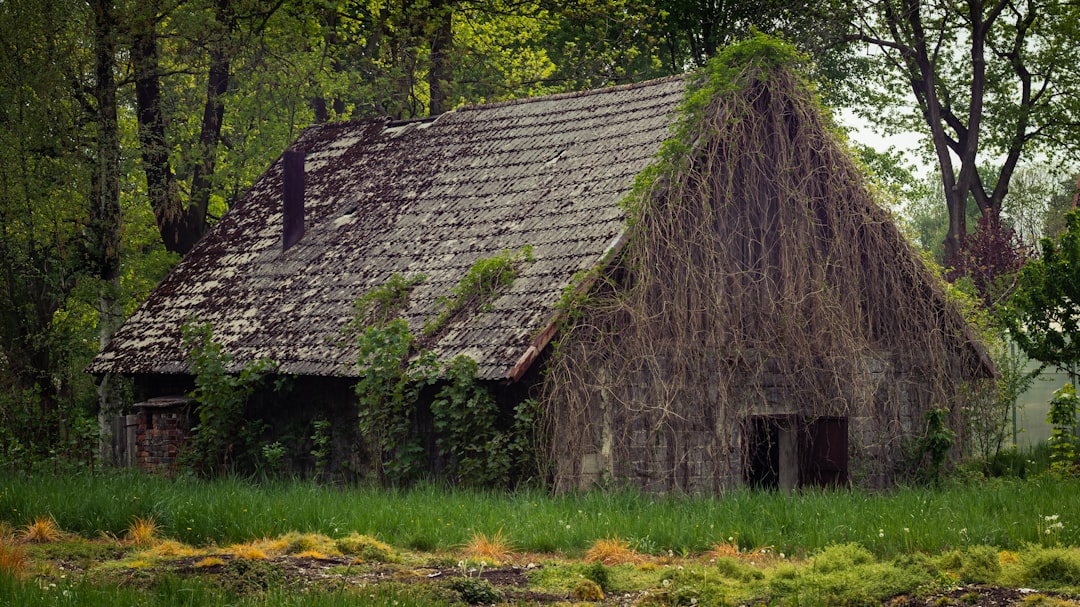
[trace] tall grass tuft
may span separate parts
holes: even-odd
[[[615,565],[640,563],[643,559],[641,554],[631,548],[628,542],[617,537],[614,537],[596,540],[586,552],[584,557],[586,561],[610,566]]]
[[[37,516],[34,520],[25,526],[20,535],[21,540],[32,543],[50,543],[55,542],[61,539],[62,533],[55,521],[49,516]]]
[[[28,563],[26,554],[24,550],[17,546],[10,546],[0,540],[0,575],[8,575],[18,577],[25,571]]]
[[[481,559],[497,563],[501,563],[509,559],[515,553],[512,544],[500,528],[491,536],[481,533],[475,533],[465,548],[466,554],[475,559]]]
[[[149,546],[154,544],[158,540],[157,535],[158,528],[153,515],[146,517],[135,516],[129,525],[125,537],[131,543],[137,546]]]

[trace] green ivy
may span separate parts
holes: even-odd
[[[1070,475],[1076,473],[1080,450],[1076,434],[1076,417],[1079,401],[1075,388],[1070,384],[1065,384],[1062,388],[1058,389],[1050,402],[1047,421],[1052,427],[1051,436],[1049,440],[1051,448],[1051,463],[1050,470],[1057,473]]]
[[[422,468],[424,451],[415,432],[415,407],[422,389],[436,382],[438,366],[436,356],[429,351],[423,350],[415,358],[411,356],[415,339],[404,320],[396,319],[381,327],[369,327],[358,337],[359,353],[359,377],[355,389],[358,399],[358,428],[367,443],[374,474],[381,483],[395,484],[412,479]]]
[[[461,485],[476,486],[493,486],[508,476],[511,463],[506,436],[497,429],[498,407],[489,390],[477,382],[477,364],[472,358],[462,355],[452,360],[444,372],[447,383],[437,394],[432,404],[432,411],[435,430],[439,433],[436,442],[439,453],[449,460],[449,471]]]
[[[488,311],[492,310],[490,300],[499,289],[511,285],[519,274],[522,264],[535,262],[532,247],[528,245],[517,251],[504,250],[494,256],[476,261],[470,268],[463,279],[452,289],[449,296],[440,298],[439,302],[443,307],[442,313],[425,325],[423,331],[428,337],[437,333],[460,311],[474,305],[481,311]]]
[[[402,484],[416,479],[425,468],[426,454],[417,431],[417,407],[426,388],[442,382],[431,402],[432,423],[436,432],[435,445],[439,455],[447,461],[447,474],[461,485],[477,487],[508,486],[514,471],[528,470],[532,455],[532,430],[538,404],[531,400],[518,404],[508,430],[501,430],[499,407],[487,386],[477,378],[477,363],[462,354],[443,367],[434,353],[418,345],[405,320],[390,318],[385,302],[403,302],[402,295],[420,280],[393,276],[391,285],[375,288],[357,302],[354,322],[359,348],[357,395],[358,428],[368,448],[374,475],[380,484]],[[521,262],[532,261],[531,247],[514,253],[506,251],[496,257],[477,262],[444,302],[445,312],[433,322],[443,326],[455,312],[487,298],[499,288],[513,282]],[[316,439],[316,447],[325,459],[330,443],[323,445]],[[424,330],[428,336],[437,331],[430,323]]]
[[[332,426],[331,422],[325,419],[317,419],[312,421],[313,432],[311,436],[312,445],[311,454],[314,459],[316,475],[323,475],[329,473],[329,464],[332,453]]]
[[[193,437],[188,449],[183,455],[183,461],[199,474],[207,475],[218,474],[231,470],[239,459],[251,455],[248,451],[263,428],[262,424],[247,422],[244,413],[249,397],[263,383],[265,376],[276,368],[276,363],[268,359],[261,359],[244,366],[236,376],[227,371],[232,359],[219,342],[214,342],[210,323],[187,322],[182,328],[183,345],[188,352],[186,360],[195,378],[196,389],[190,394],[198,403],[196,414],[198,422],[193,429]]]
[[[395,272],[384,284],[373,288],[357,300],[354,305],[355,315],[350,327],[358,331],[362,330],[370,326],[383,327],[394,318],[406,307],[409,295],[415,287],[426,279],[426,275],[420,274],[408,278]]]

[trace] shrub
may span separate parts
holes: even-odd
[[[446,586],[457,593],[463,601],[472,605],[501,603],[504,599],[503,593],[486,580],[478,578],[463,577],[450,580]]]
[[[1034,548],[1021,557],[1022,579],[1025,583],[1036,584],[1056,584],[1074,586],[1080,585],[1080,552],[1075,549],[1050,548],[1044,549]]]
[[[593,581],[588,579],[581,579],[574,587],[571,592],[571,595],[574,599],[584,601],[600,601],[604,599],[604,593],[600,585]]]
[[[191,393],[198,403],[196,411],[198,422],[194,428],[189,450],[183,456],[183,461],[198,473],[205,475],[220,474],[232,469],[239,458],[250,457],[255,436],[260,428],[244,424],[244,412],[248,399],[263,380],[265,375],[275,368],[275,363],[267,359],[262,359],[244,367],[238,375],[229,374],[228,369],[232,358],[213,338],[211,326],[207,323],[189,323],[182,327],[183,343],[188,352],[186,361],[195,377],[195,390]]]
[[[1074,474],[1080,450],[1075,432],[1076,428],[1076,417],[1079,399],[1072,384],[1066,384],[1055,392],[1049,406],[1047,421],[1052,427],[1052,434],[1050,438],[1051,450],[1051,470],[1063,474]]]

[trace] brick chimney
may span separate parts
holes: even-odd
[[[286,150],[282,156],[283,172],[283,251],[287,251],[303,237],[305,230],[304,206],[305,186],[305,153],[300,151]]]

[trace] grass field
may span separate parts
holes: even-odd
[[[519,604],[551,603],[556,596],[571,600],[576,585],[600,569],[609,594],[640,605],[716,604],[879,605],[903,597],[934,597],[940,605],[961,604],[965,587],[977,583],[1076,592],[1080,585],[1080,481],[1047,477],[951,482],[937,488],[900,488],[886,492],[810,491],[790,495],[736,490],[719,497],[656,497],[625,491],[550,495],[543,491],[475,492],[428,486],[399,491],[328,487],[301,481],[179,480],[114,473],[0,475],[0,605],[391,605],[460,604],[467,593],[449,583],[512,579],[506,600]],[[394,558],[359,557],[353,547],[358,536],[387,544]],[[477,569],[477,538],[502,544],[502,553]],[[1047,601],[1015,604],[1078,605],[1067,599],[1038,594]],[[143,540],[132,530],[134,521],[154,521]],[[59,534],[32,536],[32,528],[52,522]],[[269,576],[254,589],[229,584]],[[610,564],[599,545],[617,548]],[[537,561],[539,568],[525,570],[526,561]],[[429,575],[441,576],[438,584],[426,582]],[[550,599],[533,601],[528,592]]]
[[[617,535],[649,554],[701,552],[730,537],[744,547],[772,546],[789,554],[810,554],[835,543],[856,542],[880,557],[914,551],[938,552],[962,545],[983,544],[1010,550],[1045,540],[1045,516],[1058,516],[1064,527],[1055,532],[1057,541],[1071,545],[1080,544],[1080,481],[1037,478],[1029,481],[992,479],[933,488],[903,488],[881,493],[857,491],[809,491],[788,495],[738,490],[721,497],[657,497],[628,492],[591,492],[552,496],[540,490],[509,493],[463,491],[430,486],[398,491],[358,488],[339,489],[300,481],[278,481],[258,484],[239,479],[174,481],[138,474],[111,474],[0,476],[0,520],[18,528],[41,516],[51,517],[62,529],[89,537],[122,534],[135,517],[154,519],[163,535],[193,545],[234,543],[293,531],[322,533],[335,538],[353,532],[374,536],[391,544],[417,550],[440,550],[462,545],[475,533],[493,534],[501,528],[521,551],[579,553],[597,539]]]

